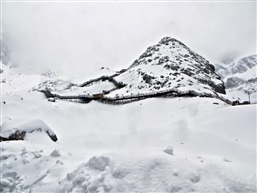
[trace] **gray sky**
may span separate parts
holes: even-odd
[[[86,3],[63,2],[49,3],[30,2],[26,3],[2,2],[2,18],[3,40],[9,49],[13,64],[22,66],[23,72],[36,73],[44,72],[48,69],[59,69],[66,72],[90,72],[103,66],[112,68],[116,70],[127,67],[145,51],[148,46],[155,44],[164,36],[171,36],[181,41],[193,50],[212,62],[217,62],[226,57],[239,57],[256,53],[256,2],[165,2],[148,2],[134,3],[130,2]]]

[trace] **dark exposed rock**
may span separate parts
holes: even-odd
[[[55,102],[56,101],[55,98],[48,98],[48,101],[51,102]]]
[[[1,137],[0,135],[0,141],[4,141],[17,140],[24,140],[24,138],[26,134],[26,132],[25,131],[19,132],[21,131],[16,131],[16,132],[12,134],[7,138]]]
[[[152,80],[153,77],[149,75],[145,74],[144,73],[143,79],[146,83],[150,84]]]
[[[0,136],[0,142],[5,141],[20,140],[24,140],[25,137],[27,133],[33,133],[35,131],[41,131],[37,129],[34,130],[30,132],[22,131],[17,131],[12,134],[8,137],[4,137]],[[52,134],[46,131],[46,132],[48,135],[52,140],[52,141],[56,142],[58,139],[56,135],[54,134]]]

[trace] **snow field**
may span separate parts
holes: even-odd
[[[27,135],[24,141],[17,141],[1,142],[1,187],[1,191],[6,192],[197,192],[252,193],[256,192],[256,105],[237,106],[232,107],[219,100],[210,98],[187,98],[157,99],[153,98],[119,106],[107,105],[92,101],[89,105],[58,100],[53,103],[47,101],[42,93],[30,90],[32,86],[43,80],[40,76],[31,75],[26,78],[6,77],[6,83],[2,83],[3,88],[2,99],[2,120],[5,124],[15,122],[19,120],[32,120],[39,119],[46,123],[58,137],[58,141],[54,142],[44,133],[34,133]],[[23,125],[17,123],[15,127]]]

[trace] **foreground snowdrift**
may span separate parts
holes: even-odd
[[[238,106],[232,107],[217,99],[205,98],[196,98],[150,99],[119,106],[106,105],[95,102],[87,104],[72,103],[67,101],[48,102],[41,93],[31,91],[28,85],[27,81],[33,86],[44,79],[37,76],[18,79],[15,74],[15,79],[5,79],[8,84],[3,83],[3,91],[2,117],[5,122],[28,119],[40,119],[50,125],[58,135],[58,141],[54,142],[46,135],[36,133],[28,135],[24,141],[1,142],[1,191],[6,192],[232,192],[256,192],[256,105]],[[174,149],[172,156],[164,150],[170,147]],[[14,81],[19,79],[19,85]],[[30,81],[36,78],[34,82]]]
[[[1,130],[0,136],[0,140],[8,141],[9,140],[23,140],[26,136],[27,138],[28,134],[40,132],[38,133],[44,133],[48,135],[53,141],[57,141],[58,140],[56,135],[50,127],[40,119],[36,119],[34,120],[22,120],[10,121],[12,120],[3,123],[0,127],[0,132]]]

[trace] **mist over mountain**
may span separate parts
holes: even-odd
[[[222,57],[220,59],[219,63],[221,64],[228,65],[230,64],[240,56],[240,53],[236,52],[228,51],[227,53],[223,53]]]

